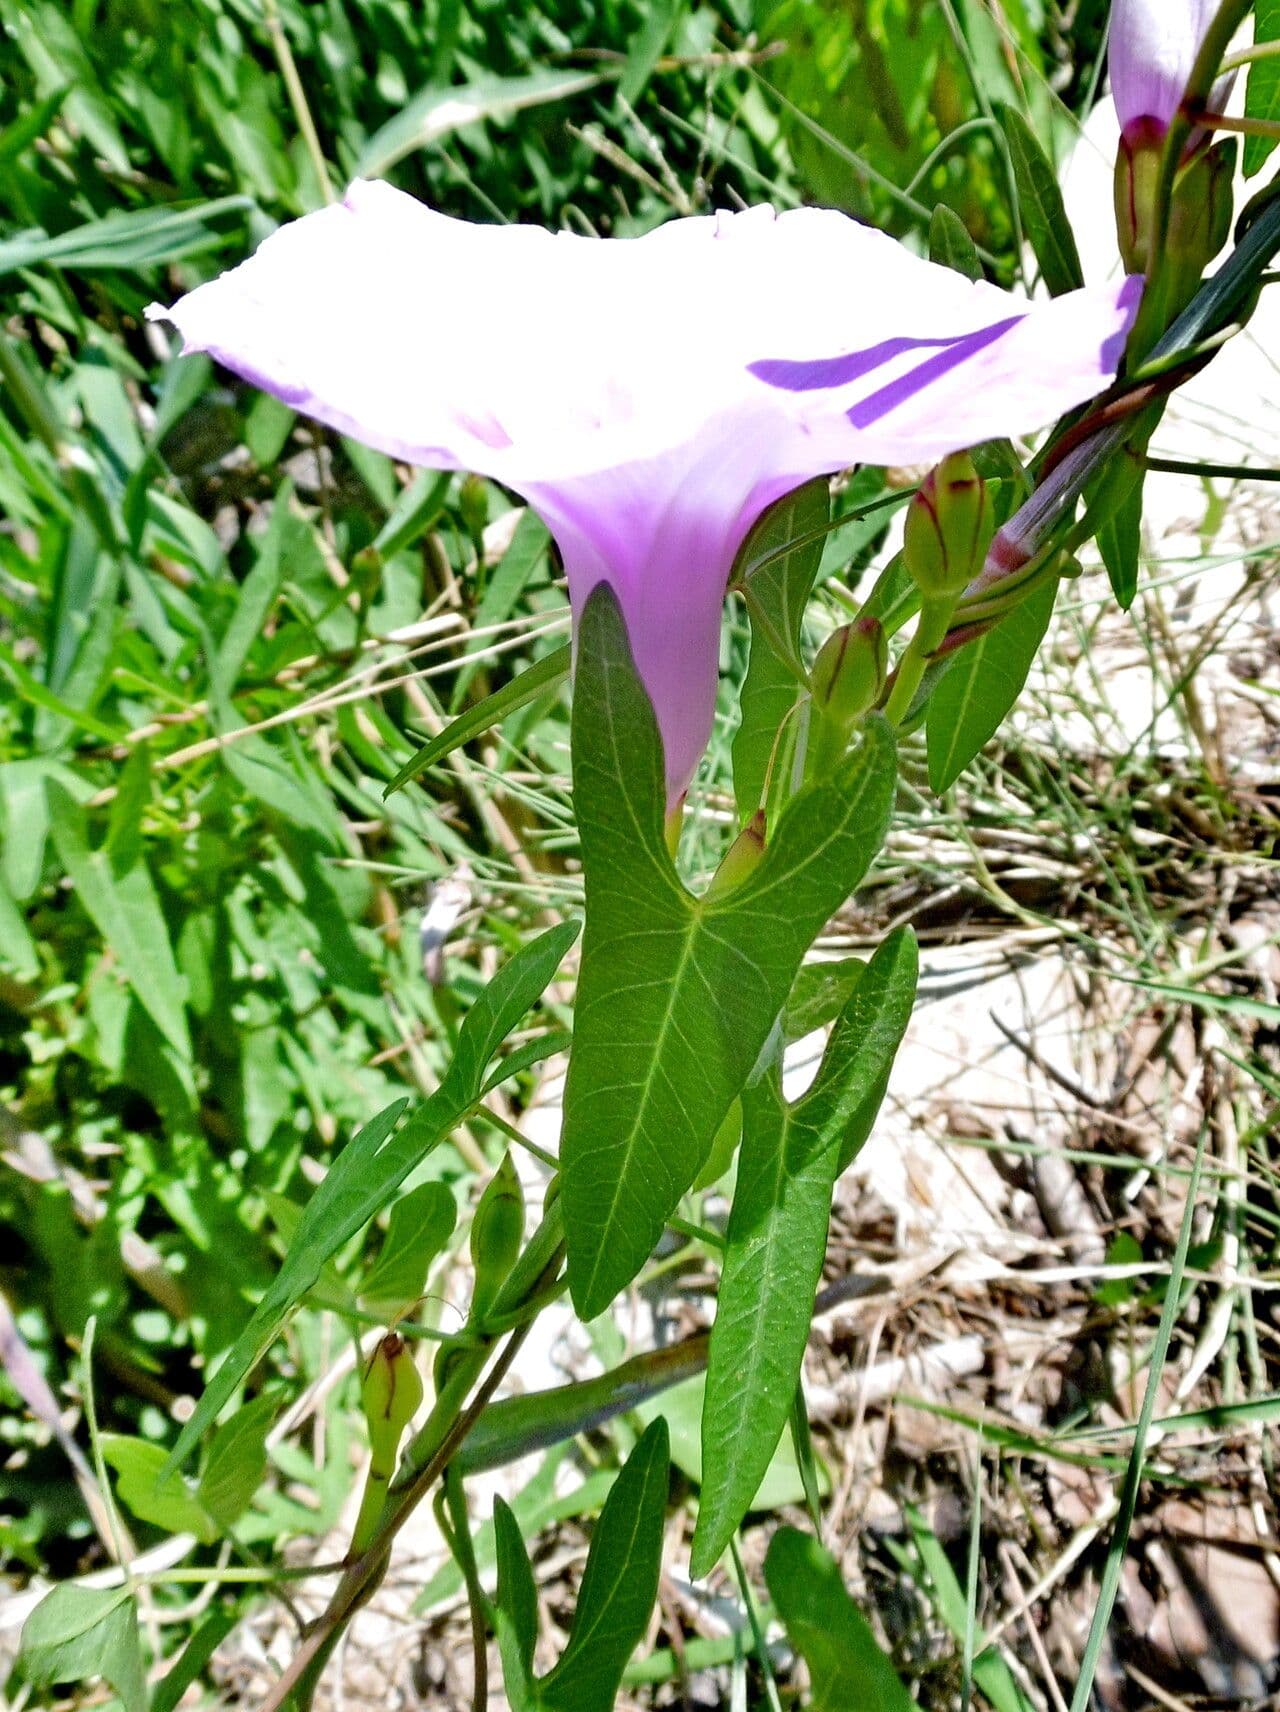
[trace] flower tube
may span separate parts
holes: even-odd
[[[1111,89],[1123,135],[1131,142],[1146,134],[1161,140],[1177,114],[1204,38],[1217,12],[1220,0],[1113,0],[1108,55]],[[1212,103],[1216,108],[1230,88],[1230,77],[1220,82]]]
[[[1218,10],[1219,0],[1113,0],[1108,58],[1112,94],[1122,132],[1115,174],[1115,205],[1119,246],[1127,269],[1152,272],[1155,208],[1165,137],[1181,106],[1204,38]],[[1210,132],[1198,126],[1192,130],[1181,159],[1166,239],[1175,276],[1163,314],[1166,321],[1188,300],[1208,263],[1226,241],[1232,208],[1231,182],[1235,145],[1209,149]],[[1209,99],[1210,109],[1222,111],[1234,80],[1230,74],[1218,82]]]
[[[734,555],[767,506],[810,478],[861,463],[922,464],[995,436],[1027,432],[1093,395],[1114,377],[1141,290],[1138,279],[1034,303],[922,260],[888,237],[832,210],[768,208],[676,220],[639,239],[599,240],[523,226],[481,226],[443,216],[383,183],[356,182],[340,203],[281,228],[245,263],[150,316],[173,322],[187,351],[207,351],[236,373],[318,420],[413,465],[480,472],[520,494],[544,519],[560,547],[575,616],[599,581],[613,586],[662,735],[669,800],[679,801],[705,748],[714,715],[722,607]]]

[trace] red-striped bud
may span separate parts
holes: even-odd
[[[815,705],[825,716],[844,728],[850,727],[876,704],[883,690],[888,671],[888,645],[882,625],[876,617],[868,615],[838,629],[829,636],[817,655],[810,676],[811,691]]]
[[[954,453],[943,460],[923,481],[907,511],[903,554],[904,564],[926,603],[947,599],[959,594],[982,567],[994,529],[994,514],[991,496],[967,453]]]

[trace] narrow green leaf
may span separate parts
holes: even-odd
[[[634,107],[644,90],[684,9],[684,0],[655,0],[640,15],[645,19],[628,42],[626,62],[619,88],[621,102]]]
[[[1270,57],[1256,60],[1249,67],[1245,99],[1246,118],[1274,122],[1280,118],[1280,58]],[[1270,43],[1280,39],[1280,0],[1256,0],[1253,9],[1253,34],[1255,44]],[[1266,162],[1276,146],[1276,137],[1249,136],[1244,144],[1243,171],[1246,178],[1254,176]]]
[[[574,791],[583,846],[587,916],[561,1156],[569,1279],[582,1318],[598,1315],[641,1268],[680,1197],[701,1171],[724,1117],[759,1057],[812,938],[856,886],[880,848],[891,810],[896,776],[894,739],[882,720],[869,721],[860,745],[830,780],[809,786],[788,805],[757,871],[736,892],[696,899],[679,883],[663,838],[665,798],[661,746],[651,705],[636,675],[616,599],[602,583],[588,602],[580,628],[573,726]]]
[[[47,791],[51,830],[60,859],[75,888],[77,897],[115,957],[133,992],[161,1034],[185,1063],[192,1057],[185,1010],[185,990],[174,959],[167,925],[145,861],[139,853],[123,868],[115,868],[108,852],[90,848],[84,811],[58,781],[50,779]]]
[[[218,1530],[179,1474],[166,1472],[167,1457],[163,1446],[123,1435],[103,1434],[100,1441],[103,1458],[116,1474],[116,1490],[121,1501],[137,1518],[175,1534],[189,1532],[206,1544],[216,1539]]]
[[[384,798],[389,796],[473,738],[488,730],[556,685],[568,679],[572,657],[571,647],[566,645],[532,664],[505,686],[456,718],[407,762],[384,789]]]
[[[1118,605],[1127,612],[1135,599],[1138,585],[1144,494],[1144,483],[1140,478],[1119,505],[1098,529],[1097,541]]]
[[[493,1089],[515,1076],[527,1073],[532,1068],[549,1058],[567,1050],[571,1044],[572,1036],[569,1030],[552,1029],[518,1046],[504,1057],[486,1079],[482,1092],[487,1095]]]
[[[792,1448],[804,1487],[805,1501],[811,1523],[816,1532],[821,1530],[821,1503],[822,1493],[821,1470],[814,1450],[802,1377],[797,1385],[789,1412],[788,1421]]]
[[[266,1468],[266,1441],[277,1406],[277,1397],[268,1391],[237,1411],[213,1433],[207,1462],[195,1494],[203,1508],[225,1530],[231,1529],[249,1505],[262,1482]]]
[[[474,1000],[464,1019],[454,1055],[438,1093],[449,1092],[450,1100],[464,1110],[481,1097],[486,1069],[508,1036],[540,998],[579,934],[579,922],[570,920],[545,931],[515,953]]]
[[[539,1697],[549,1712],[612,1712],[623,1670],[646,1629],[657,1591],[670,1468],[666,1425],[660,1418],[645,1430],[615,1482],[594,1530],[568,1644],[556,1667],[539,1683]]]
[[[236,195],[197,204],[189,208],[164,207],[116,212],[53,236],[40,231],[23,233],[0,242],[0,278],[19,269],[53,265],[72,270],[140,269],[168,263],[230,243],[237,228],[219,229],[216,223],[226,215],[247,214],[255,207],[251,197]]]
[[[613,1469],[600,1469],[566,1492],[555,1493],[556,1474],[565,1456],[566,1446],[545,1457],[537,1473],[513,1494],[512,1509],[524,1538],[533,1538],[543,1529],[564,1520],[598,1512],[617,1475]],[[456,1598],[465,1586],[462,1571],[451,1556],[416,1596],[412,1609],[415,1615],[423,1615]],[[495,1530],[493,1520],[476,1528],[473,1539],[477,1564],[482,1570],[497,1563]]]
[[[191,1636],[177,1660],[153,1688],[151,1700],[151,1712],[173,1712],[189,1687],[197,1680],[215,1650],[240,1621],[242,1613],[235,1605],[214,1610],[199,1626]]]
[[[1035,254],[1046,288],[1055,296],[1081,287],[1084,283],[1079,254],[1053,166],[1022,114],[1015,107],[1002,103],[996,109],[1009,148],[1024,229]]]
[[[502,1042],[542,994],[577,934],[576,922],[554,927],[521,948],[477,996],[463,1022],[452,1061],[439,1087],[397,1132],[394,1128],[407,1103],[400,1099],[382,1112],[348,1142],[307,1204],[281,1269],[266,1291],[245,1328],[208,1383],[190,1420],[184,1425],[167,1464],[174,1468],[190,1451],[279,1332],[290,1310],[317,1282],[330,1257],[384,1207],[409,1173],[446,1137],[480,1096],[486,1068]]]
[[[642,1353],[599,1377],[499,1400],[489,1406],[473,1426],[457,1457],[463,1475],[488,1471],[599,1428],[620,1415],[645,1406],[656,1397],[700,1373],[706,1362],[707,1339],[699,1335],[676,1345]]]
[[[661,1416],[666,1421],[670,1437],[671,1461],[694,1485],[701,1487],[705,1476],[701,1427],[704,1410],[706,1382],[704,1374],[699,1374],[653,1400],[640,1404],[635,1413],[645,1424]],[[750,1511],[766,1512],[805,1503],[805,1479],[797,1461],[789,1435],[782,1436],[748,1505]],[[830,1479],[824,1464],[815,1458],[815,1470],[820,1496],[830,1492]]]
[[[357,178],[379,178],[409,153],[437,141],[461,127],[488,120],[501,120],[530,107],[560,101],[595,88],[603,79],[602,74],[538,68],[522,76],[491,76],[478,78],[468,83],[440,88],[432,84],[411,100],[367,141],[350,176]]]
[[[481,633],[503,622],[509,617],[534,574],[545,559],[550,538],[546,527],[534,511],[526,509],[520,518],[510,543],[500,562],[490,574],[484,593],[475,611],[472,629]],[[468,661],[460,672],[452,697],[452,709],[460,708],[479,663],[469,657],[481,653],[489,646],[491,638],[480,633],[468,639],[466,650]]]
[[[1049,624],[1057,592],[1057,579],[1050,578],[1027,596],[991,630],[959,652],[929,699],[926,723],[929,781],[933,791],[947,789],[995,732],[1018,697]]]
[[[270,522],[260,542],[253,567],[241,585],[235,609],[222,636],[212,668],[220,694],[228,698],[233,691],[245,660],[254,644],[259,639],[280,591],[285,570],[283,547],[293,494],[292,482],[286,480],[275,496]]]
[[[908,1505],[906,1519],[929,1584],[937,1612],[958,1643],[970,1642],[974,1649],[973,1680],[997,1712],[1032,1712],[1033,1704],[1018,1684],[1003,1656],[987,1643],[985,1632],[981,1628],[973,1629],[969,1601],[943,1546],[916,1506]]]
[[[428,1269],[448,1241],[456,1222],[457,1208],[453,1194],[444,1183],[432,1181],[421,1185],[394,1203],[378,1259],[357,1291],[360,1303],[367,1311],[384,1314],[390,1320],[410,1307],[422,1294]]]
[[[740,1143],[742,1128],[742,1113],[740,1100],[735,1100],[731,1105],[718,1131],[706,1161],[692,1187],[695,1193],[708,1189],[718,1182],[727,1172]]]
[[[32,143],[44,135],[70,92],[71,84],[66,84],[34,102],[0,133],[0,166],[25,153]]]
[[[36,975],[40,967],[39,956],[25,919],[9,888],[2,868],[0,868],[0,964],[6,965],[21,978],[28,979]]]
[[[297,421],[296,412],[270,394],[260,393],[253,398],[246,413],[244,428],[244,442],[256,463],[265,470],[277,462]]]
[[[54,1587],[29,1615],[22,1632],[20,1661],[30,1682],[39,1687],[104,1678],[116,1691],[126,1712],[147,1712],[147,1695],[135,1606],[128,1588],[97,1590],[66,1583]]]
[[[789,784],[788,756],[794,752],[796,729],[791,713],[804,690],[800,676],[800,634],[805,606],[821,563],[831,505],[826,481],[813,481],[769,509],[752,530],[739,555],[740,579],[748,589],[752,649],[740,696],[739,724],[732,746],[735,797],[740,818],[744,821],[765,803],[766,782],[772,768],[774,777]]]
[[[744,1130],[737,1186],[730,1218],[715,1324],[712,1329],[702,1427],[704,1476],[692,1554],[692,1572],[700,1577],[715,1564],[747,1512],[785,1427],[794,1400],[825,1250],[833,1184],[869,1135],[914,1002],[919,957],[913,934],[906,928],[889,936],[866,967],[836,1023],[813,1088],[793,1105],[783,1099],[778,1065],[743,1093]]]
[[[110,805],[108,830],[101,850],[113,871],[130,868],[142,855],[142,816],[151,799],[152,756],[148,745],[144,742],[137,745],[117,775],[116,793]]]
[[[866,969],[866,962],[858,957],[834,961],[808,963],[799,970],[789,996],[783,1018],[784,1033],[787,1039],[796,1040],[832,1022],[845,1006]]]
[[[277,1335],[289,1311],[319,1280],[326,1261],[379,1209],[369,1189],[382,1150],[388,1149],[388,1139],[408,1102],[402,1098],[389,1106],[350,1139],[307,1204],[280,1272],[268,1287],[245,1328],[209,1380],[193,1414],[181,1431],[166,1466],[173,1469],[182,1461]]]
[[[367,551],[375,560],[384,561],[413,545],[433,524],[441,514],[452,478],[451,472],[420,471],[403,490],[393,506],[378,534]]]
[[[967,228],[957,214],[946,204],[938,203],[930,220],[929,239],[930,259],[959,273],[972,281],[983,278],[983,270],[976,246]]]
[[[1155,982],[1119,974],[1120,981],[1170,1001],[1187,1004],[1203,1010],[1225,1014],[1239,1019],[1248,1018],[1259,1021],[1269,1028],[1280,1028],[1280,1005],[1239,994],[1212,993],[1189,985]]]
[[[515,1514],[500,1496],[494,1501],[494,1530],[497,1568],[496,1607],[498,1620],[496,1626],[508,1698],[519,1712],[521,1704],[534,1705],[533,1662],[538,1630],[538,1598],[530,1562]]]
[[[914,1712],[914,1702],[845,1588],[835,1561],[818,1542],[787,1526],[774,1534],[765,1561],[765,1578],[778,1614],[794,1647],[802,1654],[809,1669],[812,1687],[811,1712]]]

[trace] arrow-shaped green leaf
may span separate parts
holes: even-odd
[[[575,1304],[584,1320],[596,1316],[640,1270],[674,1208],[700,1171],[729,1106],[749,1077],[812,939],[859,882],[882,844],[896,788],[895,744],[887,726],[876,718],[833,777],[803,790],[786,809],[757,871],[735,891],[697,899],[680,884],[664,842],[663,753],[651,705],[635,672],[617,599],[602,583],[588,602],[582,617],[573,724],[574,787],[585,869],[586,922],[561,1154],[569,1280]]]

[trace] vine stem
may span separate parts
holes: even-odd
[[[1197,123],[1208,129],[1242,135],[1272,139],[1280,139],[1280,121],[1258,119],[1238,118],[1209,110],[1203,110],[1196,113]]]
[[[263,16],[292,109],[315,173],[320,194],[326,204],[332,204],[336,199],[316,127],[279,12],[277,0],[263,0]]]
[[[392,1543],[402,1527],[447,1467],[510,1368],[533,1323],[531,1319],[513,1331],[470,1404],[456,1416],[431,1457],[402,1490],[399,1500],[389,1507],[368,1549],[348,1564],[326,1610],[309,1629],[296,1654],[262,1699],[259,1712],[278,1712],[306,1679],[322,1666],[347,1623],[376,1590],[386,1572]]]

